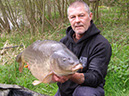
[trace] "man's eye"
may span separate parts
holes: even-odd
[[[73,16],[69,18],[73,19],[76,18],[74,17],[76,16]]]
[[[78,16],[80,17],[84,17],[83,13],[82,15]]]

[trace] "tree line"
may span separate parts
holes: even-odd
[[[0,0],[0,32],[4,31],[9,32],[13,29],[19,29],[23,30],[23,26],[24,28],[26,26],[30,28],[32,33],[35,33],[35,29],[36,31],[39,27],[43,33],[44,31],[46,23],[47,24],[53,28],[56,28],[56,26],[67,20],[67,8],[69,5],[71,3],[76,0]],[[96,16],[96,18],[99,18],[98,6],[104,4],[108,6],[112,6],[115,4],[120,5],[118,6],[122,8],[121,10],[121,14],[127,14],[127,18],[129,21],[129,0],[82,0],[92,7],[92,10],[94,14],[94,20]]]

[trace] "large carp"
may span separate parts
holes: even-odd
[[[57,75],[58,76],[62,76],[72,74],[76,72],[77,70],[82,69],[82,65],[80,64],[78,59],[63,43],[55,41],[49,40],[42,40],[44,41],[37,40],[37,41],[33,43],[29,46],[21,53],[16,57],[16,61],[19,62],[19,71],[22,72],[23,68],[25,63],[28,63],[30,68],[30,70],[33,76],[37,78],[39,81],[39,83],[32,83],[35,85],[41,83],[51,83],[52,81],[52,75],[53,73]]]

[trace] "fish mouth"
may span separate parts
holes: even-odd
[[[73,72],[79,70],[79,69],[83,69],[83,67],[81,63],[80,63],[76,65],[72,68],[72,70]]]

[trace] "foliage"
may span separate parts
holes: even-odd
[[[61,23],[66,20],[67,13],[67,9],[68,5],[71,1],[72,0],[0,0],[0,31],[5,31],[10,32],[10,30],[15,29],[20,29],[20,27],[22,32],[24,26],[24,28],[29,27],[31,29],[31,33],[34,34],[35,34],[35,30],[36,32],[40,27],[42,32],[42,34],[45,30],[45,25],[48,24],[55,29],[56,26],[60,23]]]
[[[129,57],[128,59],[129,53],[129,31],[128,33],[129,29],[128,24],[129,24],[128,20],[127,22],[124,15],[119,18],[120,14],[121,14],[121,10],[120,8],[116,6],[112,7],[102,6],[104,7],[100,7],[101,16],[100,25],[97,26],[101,26],[102,34],[108,39],[111,44],[112,48],[112,57],[109,66],[108,70],[108,74],[106,78],[105,92],[107,96],[128,96],[129,93],[128,88],[129,90],[128,84],[129,86],[129,64]]]
[[[99,6],[99,20],[94,20],[98,28],[102,31],[101,34],[102,34],[108,39],[111,44],[112,48],[112,55],[108,70],[108,73],[106,77],[105,92],[106,96],[128,96],[129,94],[129,77],[129,57],[128,59],[129,53],[129,25],[128,27],[129,22],[126,18],[127,10],[125,9],[126,12],[121,14],[121,8],[116,1],[119,2],[123,2],[123,3],[128,0],[105,0],[105,2],[108,1],[115,1],[115,4],[110,6]],[[42,84],[35,86],[32,85],[32,83],[35,79],[31,74],[29,70],[25,69],[24,68],[23,73],[19,73],[18,68],[18,64],[15,60],[16,55],[19,53],[26,47],[36,40],[40,40],[49,39],[59,41],[63,36],[64,38],[65,34],[66,27],[70,25],[66,22],[64,23],[58,23],[54,28],[48,23],[44,23],[47,24],[43,27],[45,28],[43,33],[42,34],[42,29],[41,27],[37,27],[36,31],[35,29],[35,34],[31,34],[31,31],[30,26],[24,27],[24,26],[19,29],[14,29],[10,31],[13,31],[9,34],[4,31],[0,35],[0,48],[6,47],[8,46],[23,45],[23,47],[19,47],[15,48],[0,50],[0,83],[12,84],[16,84],[22,86],[23,86],[37,92],[44,94],[48,94],[52,96],[56,93],[57,89],[57,88],[56,84]],[[56,14],[56,15],[58,16],[56,17],[61,16]]]

